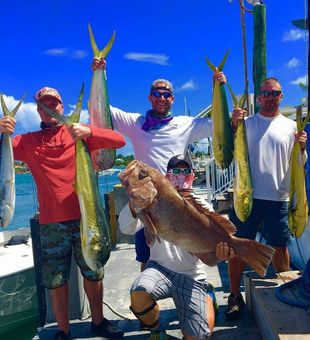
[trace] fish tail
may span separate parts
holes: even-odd
[[[238,256],[245,262],[261,276],[265,276],[268,267],[272,259],[273,255],[275,251],[272,247],[259,243],[253,240],[239,238],[235,237],[232,246]]]
[[[1,101],[1,105],[4,117],[5,116],[9,116],[14,117],[16,113],[20,107],[26,95],[23,96],[17,104],[15,108],[11,111],[9,111],[6,105],[2,94],[0,94]]]
[[[223,59],[220,64],[217,68],[220,73],[223,69],[227,59],[229,53],[229,49],[228,49],[225,54],[223,58]],[[206,56],[206,62],[212,71],[215,71],[216,67]]]
[[[100,50],[97,45],[90,25],[89,23],[88,27],[91,44],[94,56],[96,57],[100,57],[105,58],[111,49],[113,45],[115,38],[115,34],[116,36],[115,30],[112,35],[112,36],[106,46],[100,51]]]

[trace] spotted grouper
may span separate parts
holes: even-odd
[[[265,276],[268,265],[271,261],[274,251],[272,247],[261,244],[253,240],[239,238],[234,235],[236,228],[230,221],[218,214],[205,208],[195,197],[189,190],[177,191],[167,179],[158,171],[140,161],[135,160],[130,163],[125,170],[120,173],[119,177],[127,192],[130,198],[129,203],[133,214],[142,221],[145,227],[146,240],[149,245],[153,244],[155,240],[161,238],[191,253],[204,260],[206,253],[215,252],[216,246],[219,242],[225,242],[234,249],[235,253],[261,276]]]

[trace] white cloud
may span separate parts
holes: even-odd
[[[88,56],[88,52],[84,50],[74,50],[73,52],[72,50],[71,56],[70,54],[71,58],[76,59],[83,59],[87,57]]]
[[[137,61],[146,62],[162,65],[169,65],[168,61],[170,57],[163,54],[156,54],[142,53],[130,52],[126,54],[125,54],[124,58]]]
[[[300,77],[290,83],[294,85],[300,85],[298,84],[302,83],[306,84],[307,80],[306,74],[305,76]]]
[[[73,59],[83,59],[88,56],[88,52],[84,50],[78,49],[79,50],[74,50],[67,48],[54,48],[44,51],[45,54],[50,56],[57,57],[69,57]]]
[[[295,58],[293,58],[285,65],[290,69],[292,69],[298,67],[300,64],[300,60],[294,57]]]
[[[61,56],[65,56],[67,54],[68,50],[67,48],[51,48],[53,49],[46,50],[44,53],[50,56],[54,56],[58,57]]]
[[[178,92],[189,90],[195,90],[197,87],[195,83],[192,79],[189,80],[184,83],[184,84],[177,88],[176,89],[177,93]]]
[[[293,30],[287,31],[284,33],[282,41],[295,41],[303,39],[305,39],[305,35],[306,36],[304,31],[296,29],[291,29]]]
[[[21,128],[23,130],[28,131],[38,129],[41,121],[36,108],[37,107],[35,103],[27,103],[23,102],[21,106],[17,112],[15,118],[17,122],[17,123]],[[9,96],[3,95],[4,100],[6,105],[10,111],[14,109],[18,103],[19,99],[15,99],[13,96]],[[2,109],[0,109],[0,110],[2,114]]]
[[[18,128],[18,133],[25,133],[31,131],[35,131],[40,129],[40,125],[41,121],[40,117],[37,111],[37,107],[36,103],[32,102],[23,102],[21,106],[17,112],[15,118],[17,122],[15,127]],[[3,95],[4,100],[6,105],[10,111],[14,109],[18,103],[19,99],[15,99],[13,96],[9,96]],[[89,114],[87,109],[82,109],[81,112],[80,123],[89,123]],[[71,115],[76,105],[69,105],[70,111],[67,115]],[[0,109],[1,117],[3,114],[2,109],[0,104]]]

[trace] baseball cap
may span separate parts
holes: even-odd
[[[35,96],[36,101],[40,101],[43,98],[47,96],[53,97],[57,99],[62,103],[62,101],[61,97],[59,93],[56,89],[49,87],[44,87],[37,91],[37,92]]]
[[[150,93],[155,90],[158,89],[170,91],[172,94],[173,90],[173,87],[170,81],[169,81],[165,79],[158,79],[154,81],[153,81],[152,85],[151,83]],[[165,85],[162,85],[163,83]],[[160,83],[161,85],[159,85]]]
[[[170,159],[167,166],[167,171],[168,171],[178,166],[179,163],[186,163],[189,168],[192,168],[190,160],[185,156],[183,154],[179,154],[179,155],[174,156],[171,158]]]

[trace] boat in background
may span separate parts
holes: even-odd
[[[0,232],[0,338],[11,338],[15,340],[22,339],[31,339],[35,333],[39,323],[39,318],[38,303],[36,291],[36,284],[31,241],[29,227],[17,230]],[[10,240],[14,240],[15,235],[22,236],[20,240],[28,240],[28,242],[17,244],[8,245]],[[17,329],[22,329],[22,332],[18,333]]]

